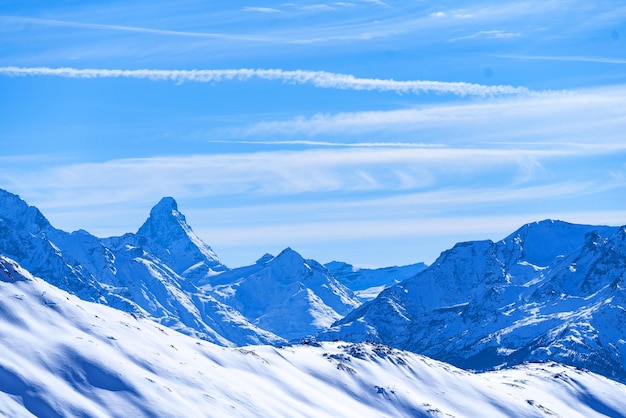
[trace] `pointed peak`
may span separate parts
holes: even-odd
[[[3,189],[0,189],[0,221],[5,220],[19,226],[19,228],[25,228],[29,229],[33,227],[37,229],[47,228],[51,227],[50,223],[40,211],[35,206],[31,206],[23,200],[17,195],[9,192]]]
[[[275,263],[279,265],[289,265],[304,264],[306,261],[300,254],[289,247],[287,247],[277,255],[274,259],[270,260],[271,263]]]
[[[270,261],[275,258],[272,254],[266,253],[264,255],[257,260],[256,260],[255,264],[260,265],[264,264]]]
[[[151,209],[151,216],[154,214],[170,214],[174,211],[178,211],[177,203],[174,198],[170,197],[164,197]]]
[[[162,239],[169,240],[173,238],[179,238],[185,235],[189,232],[190,228],[186,223],[185,216],[178,211],[178,207],[176,201],[171,197],[164,197],[151,209],[149,217],[137,232],[138,235],[155,237],[160,236]]]
[[[298,258],[303,259],[303,257],[297,252],[290,247],[286,247],[276,258]]]

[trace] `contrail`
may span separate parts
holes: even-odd
[[[301,85],[308,84],[321,88],[406,93],[418,94],[422,93],[451,94],[463,96],[530,95],[532,91],[524,87],[518,87],[506,85],[486,85],[462,82],[446,82],[422,80],[401,81],[390,79],[359,78],[352,75],[319,71],[268,69],[213,69],[175,70],[141,69],[128,70],[116,69],[81,69],[66,67],[57,68],[43,67],[26,67],[8,66],[0,68],[0,75],[11,76],[48,76],[89,79],[94,78],[123,78],[146,79],[157,81],[172,81],[177,83],[190,82],[217,82],[229,80],[244,81],[252,79],[275,80]]]

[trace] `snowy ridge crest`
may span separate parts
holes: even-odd
[[[414,277],[385,290],[374,300],[363,305],[336,323],[333,328],[321,334],[319,338],[358,341],[371,339],[396,347],[424,354],[468,369],[484,370],[515,365],[530,361],[554,361],[588,369],[619,380],[625,380],[626,336],[625,294],[626,248],[624,228],[578,225],[555,221],[545,221],[524,226],[500,242],[482,241],[462,243],[443,253],[434,264]]]

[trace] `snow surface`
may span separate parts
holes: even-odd
[[[473,374],[419,355],[368,343],[353,344],[340,342],[312,343],[286,347],[256,346],[241,348],[225,348],[178,333],[149,320],[102,305],[84,301],[32,276],[11,260],[0,255],[0,416],[88,417],[184,417],[201,416],[224,417],[408,417],[454,416],[523,417],[559,416],[568,417],[622,416],[626,410],[626,386],[589,372],[554,364],[528,364],[507,370],[478,374]]]

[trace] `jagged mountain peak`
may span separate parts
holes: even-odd
[[[185,236],[192,229],[187,225],[185,216],[178,211],[178,206],[175,200],[171,197],[164,197],[151,209],[149,218],[146,221],[139,229],[137,235],[149,237],[161,240],[171,240]]]
[[[30,231],[34,229],[38,230],[51,228],[51,224],[37,208],[29,205],[23,200],[19,196],[2,189],[0,189],[0,223],[8,222],[14,228],[24,229]]]
[[[500,242],[506,245],[517,247],[521,252],[520,258],[535,265],[547,266],[559,258],[584,245],[587,239],[586,235],[592,232],[603,234],[610,234],[616,231],[614,227],[574,224],[563,221],[547,219],[545,220],[526,224]]]
[[[273,262],[279,264],[285,264],[304,263],[305,259],[296,251],[289,247],[287,247],[282,251],[274,258]]]
[[[623,365],[625,324],[623,278],[626,268],[626,236],[622,228],[571,224],[559,221],[544,221],[525,225],[500,242],[482,241],[460,243],[444,253],[433,265],[409,279],[385,290],[376,299],[363,305],[336,323],[334,328],[318,337],[325,339],[374,340],[431,356],[463,367],[477,370],[538,360],[552,360],[590,369],[610,377],[626,381],[626,369]]]
[[[152,209],[152,213],[153,212],[178,211],[178,206],[176,200],[172,197],[165,196],[167,197],[163,197]]]
[[[275,258],[272,254],[266,253],[258,259],[256,260],[255,264],[260,265],[262,265],[274,259]]]
[[[138,243],[169,265],[180,275],[193,277],[197,279],[214,271],[222,271],[226,269],[213,250],[196,235],[186,221],[185,217],[178,209],[177,203],[173,197],[164,197],[151,209],[149,217],[137,232]]]

